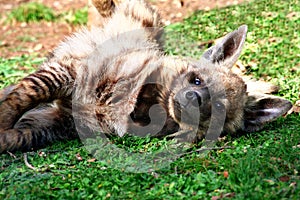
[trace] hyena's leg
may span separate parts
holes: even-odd
[[[4,100],[9,93],[13,90],[14,86],[15,85],[11,85],[9,86],[8,86],[5,88],[1,90],[0,91],[0,104],[3,100],[4,102]]]
[[[110,17],[115,11],[117,6],[119,8],[118,12],[122,13],[123,11],[126,16],[132,17],[132,19],[142,22],[142,27],[156,27],[161,26],[158,15],[154,9],[143,0],[130,0],[132,1],[126,0],[89,0],[88,2],[89,6],[89,10],[88,15],[89,15],[89,19],[88,26],[96,26],[101,27],[106,19]]]
[[[4,130],[0,132],[0,153],[6,151],[17,151],[15,150],[27,151],[33,149],[41,148],[55,141],[66,139],[72,139],[78,137],[71,112],[71,108],[63,107],[59,102],[50,107],[49,105],[31,110],[22,116],[20,120],[16,123],[12,129]]]
[[[74,77],[70,75],[68,71],[61,68],[59,66],[56,68],[52,66],[48,66],[49,70],[40,70],[26,77],[15,85],[3,90],[3,92],[0,92],[1,96],[0,103],[0,131],[3,130],[11,129],[14,125],[26,111],[30,110],[35,107],[41,103],[46,102],[50,102],[56,99],[68,96],[72,91],[72,86]]]
[[[164,46],[161,39],[163,31],[162,24],[158,12],[150,5],[146,1],[142,0],[125,0],[117,6],[114,13],[105,25],[105,28],[115,33],[124,33],[134,31],[146,31],[148,34],[147,39],[156,43],[160,47]]]
[[[88,0],[88,27],[94,27],[92,26],[98,27],[102,27],[105,20],[107,18],[111,16],[115,9],[116,5],[118,5],[124,0]]]

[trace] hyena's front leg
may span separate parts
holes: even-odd
[[[61,104],[62,101],[54,101],[57,102],[54,104],[42,106],[29,111],[21,117],[21,119],[16,123],[12,129],[4,130],[0,132],[0,153],[7,151],[12,152],[18,150],[23,151],[27,151],[33,149],[41,148],[55,141],[66,139],[70,139],[78,137],[76,131],[73,119],[71,112],[70,103],[67,107]]]
[[[3,130],[11,129],[24,113],[39,105],[40,103],[53,101],[53,100],[61,97],[68,96],[72,91],[73,77],[65,70],[49,66],[48,65],[49,70],[40,70],[26,77],[15,85],[8,88],[1,92],[0,107],[0,131]]]

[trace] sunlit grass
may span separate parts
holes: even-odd
[[[228,137],[217,145],[234,147],[231,149],[209,151],[205,156],[195,153],[179,158],[169,166],[158,170],[154,172],[140,173],[129,172],[123,169],[111,167],[110,160],[95,160],[93,155],[90,155],[80,141],[59,142],[42,150],[29,153],[29,162],[42,171],[36,172],[28,169],[23,162],[21,153],[16,153],[16,159],[7,154],[0,155],[0,198],[7,199],[147,199],[209,199],[226,196],[235,199],[298,199],[300,194],[300,149],[299,145],[300,137],[300,118],[298,114],[293,114],[267,125],[263,131],[236,137]],[[298,18],[290,13],[299,13],[300,9],[296,0],[289,1],[277,0],[261,0],[250,3],[206,12],[202,11],[196,13],[181,23],[171,25],[165,29],[171,34],[167,39],[167,50],[170,54],[190,56],[197,59],[203,50],[198,48],[197,43],[217,38],[235,29],[242,24],[248,24],[249,30],[246,45],[241,58],[244,65],[252,63],[249,69],[249,74],[280,84],[281,88],[279,95],[283,96],[294,102],[299,98],[300,77],[299,64],[299,45],[300,35]],[[29,73],[43,61],[35,56],[0,59],[0,89],[15,82]],[[130,152],[144,153],[155,151],[168,142],[147,138],[124,137],[111,139],[112,143]],[[115,160],[114,164],[122,166],[125,161],[120,158]],[[179,46],[178,38],[182,42]]]

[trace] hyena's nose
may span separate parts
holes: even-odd
[[[187,91],[185,94],[185,98],[190,101],[193,106],[197,107],[201,105],[201,96],[195,91]]]

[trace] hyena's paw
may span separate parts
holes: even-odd
[[[88,2],[91,4],[96,8],[99,14],[103,17],[109,17],[114,11],[116,6],[117,6],[125,0],[89,0],[92,2]]]
[[[4,130],[0,130],[0,153],[5,151],[9,151],[11,152],[19,150],[22,151],[27,151],[44,147],[56,141],[68,139],[73,139],[78,137],[75,127],[72,115],[64,108],[59,105],[55,106],[45,106],[45,105],[38,108],[33,109],[27,112],[14,124],[13,128],[8,129]]]
[[[9,98],[7,97],[10,95],[14,88],[14,85],[13,85],[5,88],[0,91],[0,131],[3,130],[7,129],[12,128],[13,124],[12,120],[15,110],[13,110],[13,102],[10,101],[13,101]]]
[[[119,9],[118,11],[122,13],[122,12],[127,16],[131,17],[134,20],[142,23],[142,27],[160,27],[161,23],[159,15],[156,10],[143,0],[125,0],[124,3],[120,4]]]
[[[1,91],[0,89],[0,106],[1,104],[5,99],[10,92],[14,89],[14,85],[10,85],[12,86],[9,86],[5,88],[4,87]]]
[[[35,98],[28,93],[30,92],[25,92],[21,86],[21,88],[17,85],[13,85],[7,87],[0,91],[0,130],[5,130],[13,128],[14,124],[17,122],[24,112],[26,112],[28,105],[29,107],[34,104],[30,102]]]
[[[0,153],[3,153],[4,151],[8,151],[12,152],[18,150],[29,150],[31,146],[32,140],[31,130],[29,129],[20,130],[18,129],[10,129],[6,130],[1,130],[0,133]]]
[[[45,70],[41,70],[29,75],[23,79],[15,85],[7,87],[0,92],[0,130],[4,130],[13,128],[14,124],[21,118],[24,113],[36,107],[41,103],[48,102],[55,98],[55,96],[58,92],[60,87],[62,87],[62,83],[64,80],[59,79],[56,77],[61,77],[65,78],[65,75],[57,75],[53,72],[49,72]],[[62,96],[65,94],[59,94]]]
[[[88,3],[88,27],[103,27],[103,22],[104,24],[105,19],[109,18],[115,12],[116,6],[117,6],[125,0],[89,0]]]

